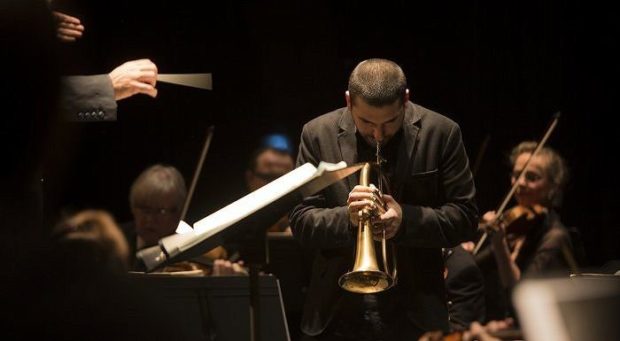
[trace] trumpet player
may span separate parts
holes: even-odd
[[[359,177],[351,176],[306,199],[292,211],[289,217],[294,236],[304,244],[318,250],[304,307],[301,328],[307,340],[415,340],[427,330],[448,330],[448,316],[444,294],[442,247],[452,247],[472,238],[477,222],[477,208],[474,201],[475,188],[459,126],[448,118],[411,102],[404,72],[396,63],[383,59],[370,59],[359,63],[351,73],[345,97],[347,106],[318,117],[304,125],[296,164],[344,161],[348,164],[371,162],[379,166],[381,176],[371,177],[368,184],[360,185]],[[369,294],[352,293],[339,287],[339,278],[350,270],[354,260],[359,219],[369,219],[373,238],[377,241],[384,239],[391,244],[398,274],[389,289]]]

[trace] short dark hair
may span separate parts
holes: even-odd
[[[371,106],[380,107],[391,104],[398,100],[402,102],[404,98],[407,87],[405,75],[401,68],[395,63],[389,60],[383,59],[368,59],[358,64],[352,72],[349,78],[348,90],[352,102],[358,97]]]
[[[253,151],[250,157],[248,162],[247,169],[253,172],[255,172],[258,166],[258,158],[264,153],[268,151],[272,151],[277,154],[283,156],[289,156],[294,161],[293,155],[286,150],[271,147],[267,146],[260,147]]]

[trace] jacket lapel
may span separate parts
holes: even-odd
[[[348,166],[350,166],[357,162],[358,157],[357,154],[356,128],[350,112],[347,107],[343,112],[339,122],[339,126],[340,130],[338,136],[338,143],[341,155],[341,159],[346,162]],[[358,174],[356,173],[346,178],[349,185],[349,190],[352,190],[358,183]]]
[[[405,112],[405,116],[403,122],[403,140],[399,148],[398,155],[398,160],[396,166],[396,172],[393,186],[392,188],[395,199],[399,200],[402,194],[401,190],[407,178],[409,172],[413,164],[415,155],[415,150],[418,140],[418,136],[419,128],[416,124],[421,118],[420,114],[412,103],[408,102]]]

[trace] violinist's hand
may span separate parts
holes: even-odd
[[[212,276],[227,276],[248,275],[247,271],[243,266],[243,262],[231,262],[227,260],[219,259],[214,261]]]
[[[157,67],[150,59],[140,59],[126,62],[113,70],[109,75],[113,86],[116,100],[120,100],[134,95],[138,93],[142,93],[153,97],[157,97],[157,89],[155,88],[158,72]]]
[[[484,329],[489,332],[491,333],[495,333],[501,330],[506,330],[504,329],[512,328],[514,325],[514,319],[512,318],[507,318],[503,320],[494,320],[490,321],[485,325]]]
[[[476,245],[473,241],[469,241],[461,243],[461,247],[466,251],[470,253],[473,253],[474,250]]]
[[[82,36],[85,29],[78,18],[71,16],[61,12],[56,11],[52,11],[55,20],[57,25],[56,35],[59,40],[66,43],[73,42]]]
[[[491,334],[496,333],[501,330],[505,330],[514,326],[514,321],[512,318],[508,318],[504,320],[494,320],[489,322],[484,326],[477,322],[473,322],[470,326],[469,330],[464,333],[462,340],[467,341],[472,341],[476,340],[483,341],[497,341],[501,340],[490,335]]]
[[[496,234],[498,232],[503,232],[503,228],[502,224],[498,221],[496,220],[497,216],[496,212],[494,211],[487,211],[482,217],[482,221],[483,227],[485,231],[492,234]]]
[[[357,226],[359,222],[359,212],[365,208],[368,207],[372,208],[375,205],[372,199],[375,189],[372,187],[357,185],[353,189],[349,194],[347,201],[349,217],[350,221],[353,226]]]
[[[473,322],[471,325],[469,331],[465,332],[462,339],[468,341],[478,340],[483,341],[499,341],[501,340],[490,335],[489,335],[488,331],[485,326],[483,326],[478,322]]]
[[[400,229],[402,222],[402,207],[396,202],[392,196],[388,195],[383,195],[383,200],[387,207],[387,211],[379,217],[379,219],[373,223],[373,238],[378,241],[383,238],[383,231],[385,231],[385,240],[390,239],[394,237]]]
[[[441,331],[431,331],[423,334],[418,340],[419,341],[440,341],[444,340],[444,333]]]
[[[495,220],[497,216],[496,212],[494,211],[487,211],[482,217],[482,221],[485,223],[489,223]]]

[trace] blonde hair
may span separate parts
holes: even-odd
[[[546,160],[545,167],[545,175],[551,186],[548,199],[553,207],[560,207],[563,199],[563,192],[569,177],[569,171],[564,159],[557,151],[550,147],[544,145],[537,155],[542,157]],[[537,142],[533,141],[524,141],[512,149],[509,158],[511,166],[514,167],[516,161],[519,156],[524,153],[533,153],[537,146]]]

